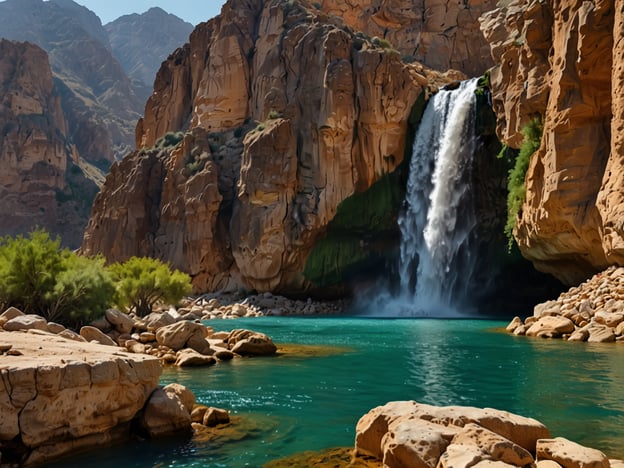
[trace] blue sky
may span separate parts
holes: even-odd
[[[195,25],[218,15],[225,0],[75,0],[77,3],[85,6],[96,13],[104,24],[112,21],[120,16],[133,13],[142,13],[153,7],[157,6],[170,13],[172,13],[186,21]]]

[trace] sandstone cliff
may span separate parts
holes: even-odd
[[[408,122],[413,107],[434,77],[419,64],[405,65],[399,53],[349,28],[339,17],[329,15],[306,2],[230,0],[220,16],[195,28],[188,45],[175,51],[161,67],[143,117],[136,129],[137,151],[112,168],[111,174],[97,199],[82,247],[86,253],[104,252],[111,261],[138,254],[160,257],[191,273],[197,290],[243,287],[251,289],[300,293],[310,286],[303,274],[314,246],[324,235],[340,204],[357,193],[362,193],[402,163]],[[369,246],[356,232],[347,240],[355,259]],[[339,259],[321,254],[313,263],[329,270]]]
[[[497,4],[496,0],[468,0],[460,2],[453,2],[437,0],[367,0],[355,2],[347,2],[336,0],[322,0],[317,3],[322,10],[342,18],[350,27],[391,43],[407,60],[415,60],[436,70],[445,71],[449,69],[459,70],[470,76],[478,76],[493,65],[489,52],[489,47],[479,30],[478,19],[482,14],[494,9]]]
[[[532,156],[526,177],[526,200],[518,217],[514,234],[522,253],[540,270],[551,273],[567,284],[577,283],[610,265],[624,263],[624,229],[621,219],[624,209],[622,128],[623,108],[620,90],[623,78],[624,49],[620,39],[624,22],[619,6],[612,0],[593,2],[572,1],[568,2],[516,0],[483,16],[482,29],[490,45],[496,66],[491,73],[494,109],[498,117],[498,133],[501,140],[515,148],[522,142],[521,128],[533,117],[541,117],[544,129],[540,149]]]
[[[88,217],[91,203],[97,191],[97,185],[84,174],[92,169],[82,162],[74,146],[70,144],[67,125],[59,94],[54,84],[46,53],[36,45],[0,40],[0,127],[2,134],[0,141],[0,163],[3,169],[0,176],[0,235],[25,233],[37,226],[45,228],[55,234],[61,234],[65,245],[78,247]]]

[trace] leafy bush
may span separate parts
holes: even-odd
[[[185,295],[191,292],[190,276],[177,270],[172,272],[169,266],[155,259],[142,257],[133,257],[123,263],[115,263],[109,267],[116,285],[115,301],[118,306],[126,311],[133,309],[137,315],[144,316],[150,313],[154,305],[161,301],[176,303]]]
[[[184,136],[184,132],[168,132],[162,137],[156,141],[156,148],[161,148],[174,147],[183,140]]]
[[[67,249],[60,249],[60,239],[51,239],[48,233],[42,230],[35,230],[27,237],[19,236],[15,238],[7,237],[0,239],[0,305],[4,308],[13,306],[27,313],[37,314],[70,327],[76,327],[102,315],[106,308],[110,305],[114,289],[101,257],[93,258],[80,257]]]
[[[513,232],[519,212],[525,200],[526,194],[525,178],[528,168],[531,156],[538,150],[540,146],[543,129],[541,118],[538,117],[531,120],[522,130],[524,137],[519,153],[515,161],[514,167],[510,170],[508,178],[508,193],[507,204],[508,216],[505,231],[508,241],[510,249],[514,241]]]
[[[273,109],[272,108],[268,115],[268,118],[272,120],[282,117],[282,114],[279,112]]]

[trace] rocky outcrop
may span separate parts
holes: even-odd
[[[604,342],[619,342],[624,341],[624,267],[617,267],[613,266],[595,275],[583,283],[564,292],[555,300],[548,301],[535,306],[533,315],[523,320],[516,316],[507,327],[507,331],[516,335],[522,335],[545,338],[559,338],[571,341]]]
[[[8,0],[0,3],[0,36],[8,39],[33,42],[50,54],[50,62],[58,88],[67,121],[68,132],[80,155],[86,160],[106,170],[114,160],[120,159],[131,149],[133,141],[133,131],[145,100],[137,96],[137,91],[113,56],[107,33],[94,13],[70,0]]]
[[[348,2],[333,0],[322,0],[317,3],[323,11],[342,18],[347,25],[358,31],[362,31],[372,37],[387,41],[403,55],[405,60],[414,60],[434,69],[442,71],[453,69],[461,71],[469,76],[479,76],[494,64],[489,55],[489,47],[479,30],[478,18],[484,13],[494,9],[498,3],[494,0],[471,0],[460,2],[450,2],[438,0],[369,0],[354,2]]]
[[[356,430],[355,450],[358,455],[370,455],[389,467],[413,467],[500,466],[555,466],[576,467],[584,466],[611,467],[610,460],[600,451],[580,445],[563,438],[550,439],[549,430],[538,421],[500,410],[457,406],[437,407],[409,401],[398,401],[375,408],[359,420]],[[612,459],[613,467],[622,462]]]
[[[233,0],[224,6],[221,16],[196,28],[188,45],[176,51],[161,68],[136,134],[138,150],[114,167],[95,205],[82,247],[85,253],[103,252],[112,261],[139,254],[162,258],[191,274],[196,291],[244,288],[260,291],[303,292],[312,286],[303,273],[312,248],[324,235],[340,204],[355,193],[366,191],[385,174],[396,170],[403,160],[408,122],[413,106],[429,85],[445,80],[416,64],[405,64],[398,53],[348,28],[340,19],[318,10],[306,2]],[[175,132],[186,129],[186,135],[175,136]]]
[[[0,451],[3,463],[40,464],[69,452],[103,444],[129,436],[130,422],[139,412],[157,386],[161,371],[160,361],[150,356],[124,353],[119,348],[69,340],[47,332],[36,330],[27,333],[0,331],[0,349],[4,348],[2,359],[0,386]]]
[[[62,237],[64,244],[75,248],[79,246],[83,230],[90,212],[90,205],[98,189],[96,182],[86,175],[90,168],[83,162],[71,140],[58,89],[55,85],[46,53],[36,45],[2,40],[0,44],[0,127],[2,134],[0,140],[0,162],[3,168],[0,174],[0,217],[4,220],[0,224],[0,235],[24,234],[38,226]]]
[[[611,0],[590,3],[516,0],[483,16],[482,29],[491,46],[492,55],[496,64],[491,73],[494,109],[498,117],[498,134],[502,141],[516,149],[522,142],[521,128],[531,119],[537,117],[544,123],[540,149],[532,156],[526,177],[526,200],[517,219],[514,235],[524,256],[532,261],[537,269],[554,275],[567,284],[577,284],[611,264],[624,264],[624,232],[621,221],[624,196],[622,181],[622,109],[620,92],[624,54],[619,38],[624,22],[620,8]]]
[[[130,79],[139,81],[150,91],[157,72],[162,62],[172,51],[185,44],[194,28],[190,23],[185,22],[174,15],[166,13],[162,8],[154,7],[142,14],[133,14],[121,16],[103,27],[108,34],[113,53]]]

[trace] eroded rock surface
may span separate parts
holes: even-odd
[[[549,431],[542,423],[533,419],[494,409],[456,406],[438,407],[410,401],[396,401],[373,409],[359,420],[356,429],[355,452],[359,455],[371,456],[382,462],[384,467],[419,467],[424,468],[470,466],[515,466],[520,467],[533,466],[554,467],[558,466],[573,467],[602,467],[617,466],[618,460],[611,461],[600,451],[580,445],[562,438],[551,439]]]
[[[479,31],[478,18],[484,13],[494,9],[498,3],[493,0],[470,0],[462,2],[452,2],[437,0],[367,0],[355,2],[347,2],[335,0],[323,0],[318,2],[322,10],[344,19],[345,23],[356,30],[365,32],[370,36],[386,40],[404,56],[437,70],[443,71],[454,69],[461,71],[470,76],[479,76],[494,64],[489,55],[489,46]]]
[[[3,354],[0,366],[0,447],[3,462],[13,461],[39,464],[83,446],[92,446],[112,440],[120,434],[129,432],[129,423],[138,413],[157,386],[161,371],[161,361],[150,356],[125,353],[119,348],[69,340],[40,330],[35,333],[0,331],[0,343],[11,346],[12,353]],[[18,436],[22,445],[13,443]]]
[[[624,25],[624,17],[618,4],[612,0],[593,2],[568,2],[515,0],[481,17],[482,29],[491,46],[492,55],[496,64],[491,74],[493,106],[498,118],[498,134],[502,141],[517,149],[522,141],[521,129],[533,118],[540,117],[544,126],[540,149],[532,156],[526,177],[526,200],[518,217],[514,234],[524,256],[532,261],[537,269],[552,274],[568,285],[577,284],[611,264],[624,264],[624,229],[621,222],[624,204],[622,153],[624,107],[620,91],[624,78],[624,47],[620,38]]]

